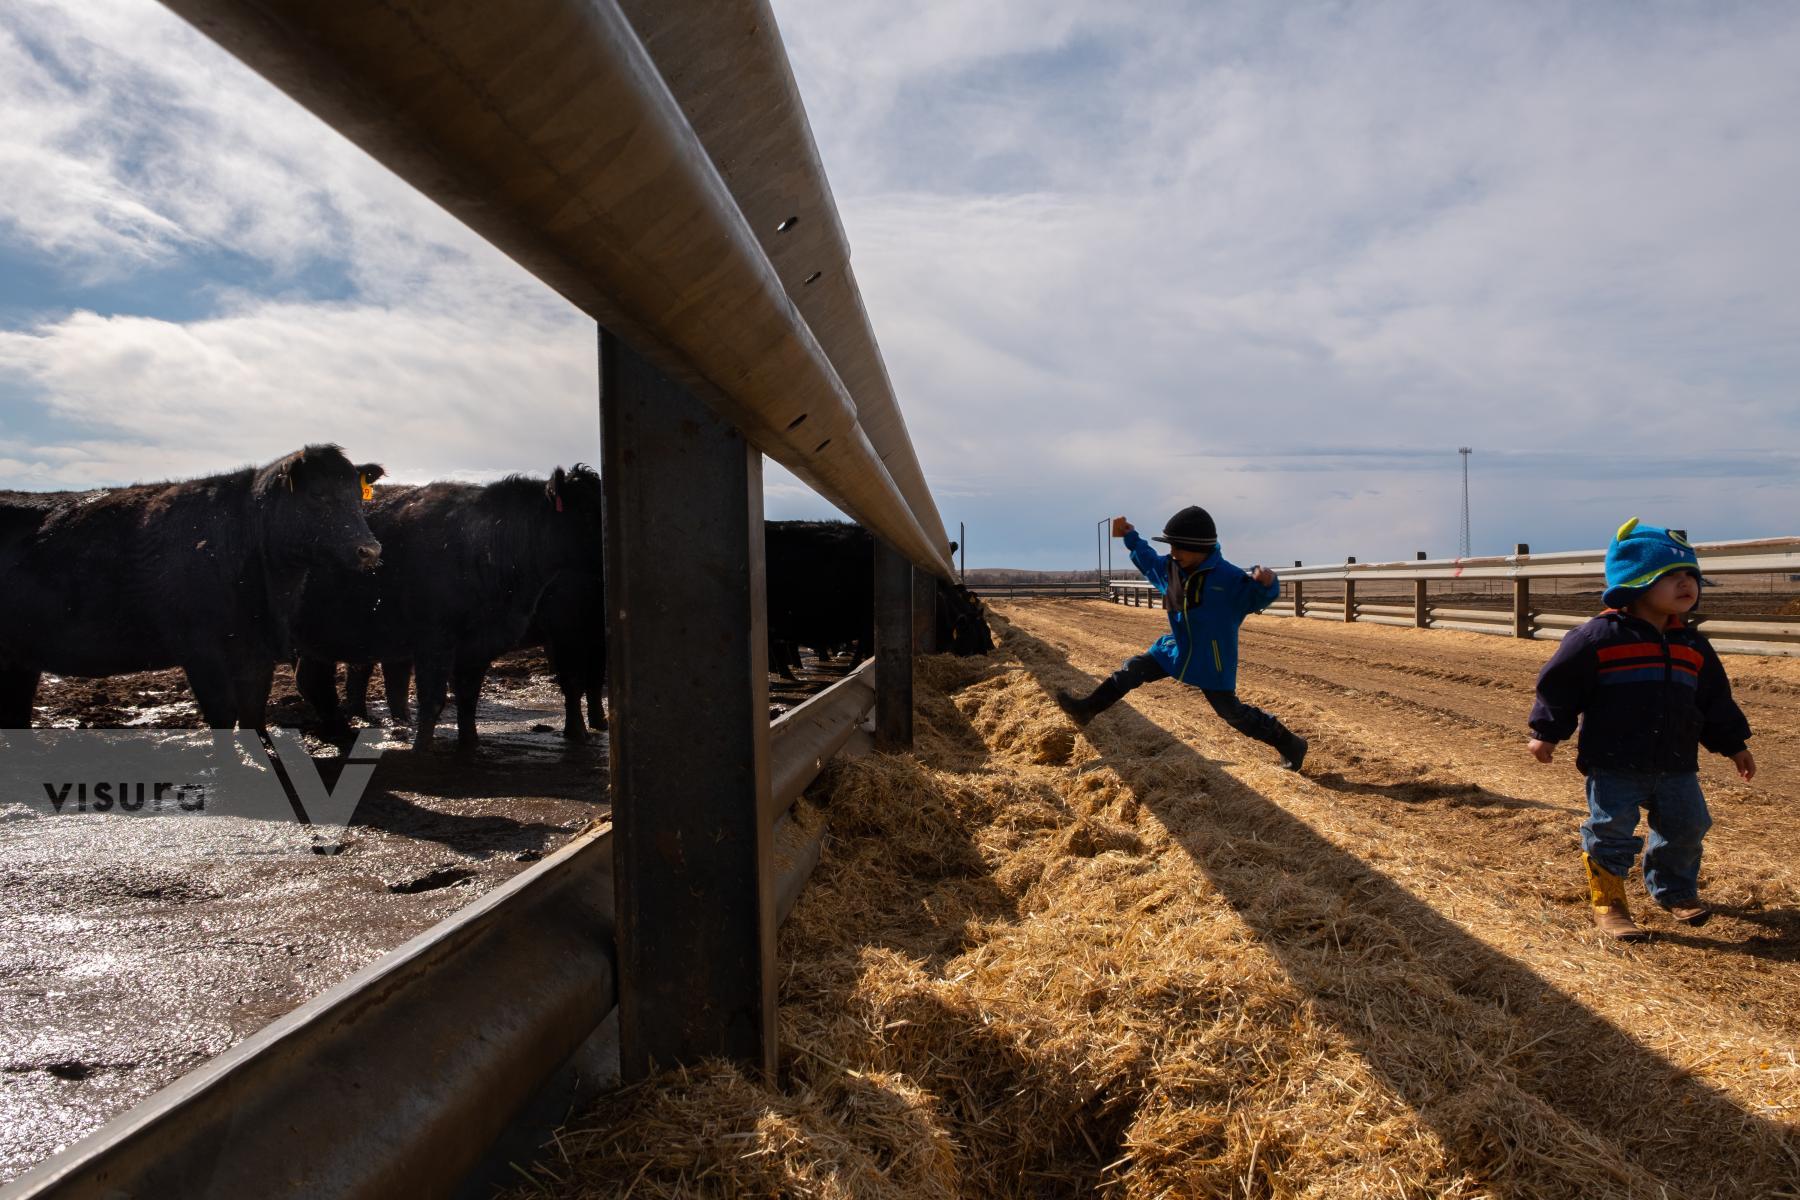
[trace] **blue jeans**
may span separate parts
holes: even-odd
[[[1641,807],[1650,829],[1648,848],[1643,855],[1645,885],[1653,900],[1664,905],[1696,898],[1703,837],[1712,823],[1696,773],[1649,773],[1591,770],[1585,781],[1590,814],[1581,827],[1582,847],[1599,865],[1616,876],[1626,877],[1646,841],[1635,833]]]

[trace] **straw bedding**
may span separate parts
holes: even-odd
[[[1040,1197],[1258,1197],[1799,1195],[1800,1161],[1792,1128],[1748,1112],[1453,925],[1158,726],[1131,713],[1078,734],[1054,707],[1047,689],[1076,679],[1057,653],[1002,621],[1002,647],[984,660],[924,659],[918,669],[917,753],[840,763],[812,790],[833,831],[817,873],[781,936],[781,1077],[769,1087],[721,1063],[671,1073],[615,1094],[566,1129],[524,1196]]]

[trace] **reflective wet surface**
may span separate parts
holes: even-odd
[[[605,735],[575,744],[561,738],[562,699],[539,659],[522,659],[497,670],[480,709],[481,744],[472,751],[455,751],[452,725],[439,726],[439,751],[415,755],[405,728],[385,729],[375,773],[347,828],[320,836],[301,824],[205,815],[40,815],[17,805],[0,808],[0,1180],[17,1174],[511,877],[605,812]],[[55,724],[185,724],[185,687],[163,674],[98,681],[51,681],[40,701]],[[314,741],[327,783],[334,779],[334,751]],[[276,720],[294,712],[278,681]]]

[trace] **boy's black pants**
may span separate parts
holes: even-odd
[[[1278,748],[1292,735],[1275,716],[1242,701],[1233,690],[1200,689],[1217,715],[1233,728],[1251,738]],[[1095,714],[1114,704],[1129,691],[1144,684],[1170,677],[1168,673],[1153,655],[1143,653],[1128,660],[1121,669],[1101,682],[1084,703]]]

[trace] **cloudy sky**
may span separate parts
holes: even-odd
[[[1800,534],[1800,5],[1299,3],[773,0],[855,255],[854,264],[922,462],[948,527],[968,523],[971,566],[1063,567],[1092,561],[1095,519],[1121,511],[1148,528],[1189,502],[1212,510],[1234,559],[1280,563],[1456,552],[1463,445],[1471,446],[1474,550],[1588,548],[1632,514],[1710,539]],[[80,487],[219,470],[324,439],[385,462],[398,479],[479,478],[598,457],[593,324],[168,13],[146,0],[0,1],[0,489]],[[770,516],[826,516],[829,510],[779,471],[770,471]]]

